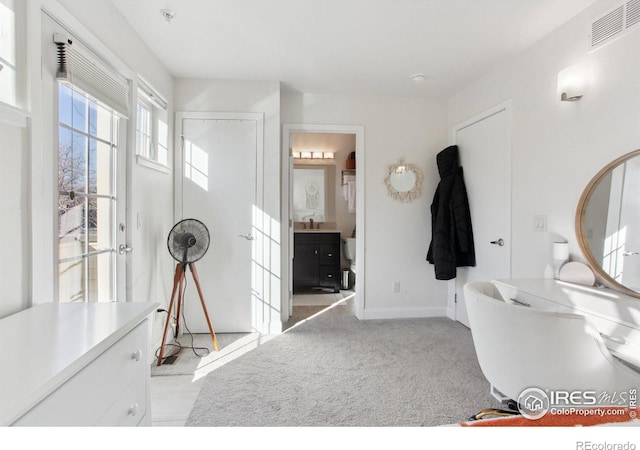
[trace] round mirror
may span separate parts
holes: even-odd
[[[590,182],[585,189],[579,201],[576,216],[576,233],[579,246],[585,258],[591,267],[607,285],[633,296],[640,298],[640,150],[636,150],[615,160],[602,169]]]
[[[419,196],[421,192],[423,176],[419,168],[412,164],[405,163],[403,159],[396,164],[389,166],[388,172],[385,178],[385,183],[387,187],[389,195],[395,199],[402,202],[408,202],[413,200]]]

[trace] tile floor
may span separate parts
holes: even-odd
[[[184,426],[205,379],[206,374],[229,361],[238,357],[275,336],[263,336],[256,333],[241,333],[230,335],[217,335],[220,345],[220,351],[200,357],[185,349],[174,365],[168,366],[152,367],[151,386],[152,426],[180,427]],[[313,316],[319,313],[337,315],[354,315],[354,291],[342,291],[336,294],[316,293],[294,295],[293,315],[284,327],[286,330],[306,320],[312,320]],[[194,335],[193,345],[197,348],[201,346],[212,347],[209,334]],[[180,342],[185,345],[184,336]]]

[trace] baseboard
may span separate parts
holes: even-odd
[[[447,317],[447,307],[425,307],[423,308],[365,308],[363,311],[363,320],[388,319],[424,318],[431,317]]]

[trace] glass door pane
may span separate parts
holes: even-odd
[[[117,206],[115,161],[117,148],[119,116],[74,87],[60,82],[59,89],[58,201],[58,257],[59,261],[58,298],[60,302],[106,302],[116,300],[116,252],[115,230]]]

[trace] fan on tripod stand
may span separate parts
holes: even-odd
[[[163,335],[162,343],[157,363],[158,367],[162,364],[164,349],[175,298],[177,291],[177,310],[175,328],[175,337],[179,336],[179,325],[181,309],[183,301],[183,290],[187,269],[191,271],[212,339],[215,350],[219,350],[217,339],[210,320],[200,285],[195,263],[205,255],[209,247],[210,241],[210,235],[208,229],[200,220],[190,218],[182,220],[174,225],[168,236],[167,244],[170,255],[178,262],[175,270],[173,288]]]

